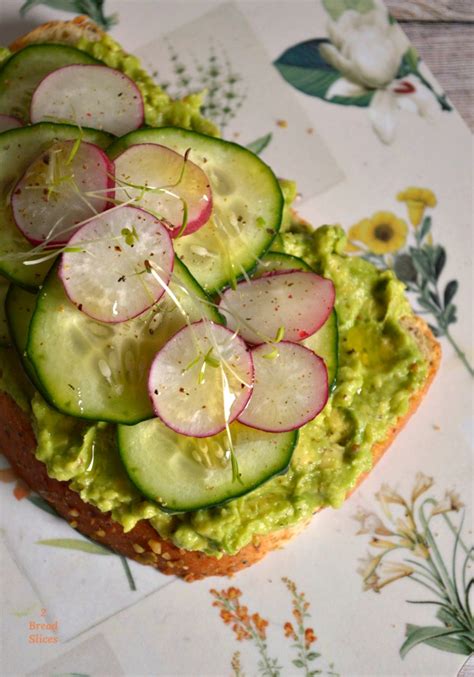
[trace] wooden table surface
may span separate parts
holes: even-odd
[[[438,80],[472,131],[474,131],[474,0],[385,0],[390,12],[401,23],[402,27]]]

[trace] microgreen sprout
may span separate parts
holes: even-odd
[[[276,334],[275,337],[272,342],[274,343],[278,343],[282,341],[284,337],[285,332],[285,328],[284,326],[280,326],[278,329]]]
[[[83,132],[81,128],[80,130],[80,134],[76,140],[75,141],[73,145],[69,155],[66,161],[66,165],[68,165],[72,163],[79,150],[81,144],[83,139]]]
[[[214,368],[215,368],[219,367],[221,363],[219,359],[213,356],[213,347],[211,347],[204,357],[204,362],[208,365]]]
[[[132,226],[132,229],[126,228],[121,229],[121,234],[125,241],[128,246],[133,247],[135,243],[140,239],[137,232],[135,226]],[[146,261],[145,264],[146,267]]]
[[[279,357],[279,352],[277,348],[276,348],[271,351],[271,352],[263,354],[262,357],[269,360],[273,360]]]

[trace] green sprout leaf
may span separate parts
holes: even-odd
[[[126,228],[121,229],[121,234],[124,238],[127,245],[132,247],[137,240],[138,242],[138,235],[136,230],[134,226],[133,225],[132,229]]]

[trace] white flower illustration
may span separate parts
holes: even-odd
[[[402,108],[426,117],[430,115],[435,104],[432,92],[415,76],[410,74],[402,78],[397,78],[402,58],[410,46],[407,38],[397,24],[390,22],[388,12],[384,7],[378,5],[372,11],[361,13],[351,10],[345,11],[338,20],[329,22],[328,31],[331,42],[320,45],[320,54],[327,62],[342,74],[327,91],[326,98],[330,100],[339,97],[356,97],[373,92],[369,110],[369,116],[376,133],[384,143],[389,144],[394,140],[397,124],[397,111]]]

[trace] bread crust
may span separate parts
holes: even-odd
[[[11,43],[9,47],[12,52],[17,51],[31,44],[48,42],[49,43],[62,44],[75,46],[82,37],[92,42],[98,41],[105,35],[104,31],[86,16],[80,15],[69,21],[54,21],[43,24]]]
[[[36,441],[29,416],[5,393],[0,392],[0,450],[4,453],[19,476],[77,530],[117,552],[140,563],[152,566],[165,574],[178,576],[189,582],[211,576],[229,576],[259,561],[269,552],[282,546],[296,534],[303,530],[310,520],[306,520],[284,529],[256,538],[235,555],[223,555],[220,559],[200,552],[180,549],[171,542],[161,538],[148,521],[142,520],[130,531],[125,533],[122,527],[112,519],[110,513],[103,513],[96,508],[82,501],[78,493],[70,489],[68,483],[53,479],[48,476],[45,465],[34,457]],[[427,377],[422,388],[411,397],[408,412],[389,430],[385,439],[375,445],[372,450],[373,467],[382,457],[396,436],[419,406],[435,375],[441,359],[441,349],[425,322],[414,316],[404,318],[404,325],[413,335],[429,365]],[[16,51],[30,44],[41,42],[74,45],[83,37],[91,41],[100,40],[105,33],[86,16],[79,16],[67,22],[57,21],[46,23],[12,43],[9,49]],[[356,489],[369,473],[365,473],[359,477],[357,482],[348,495]]]
[[[187,581],[198,580],[210,576],[229,576],[259,561],[269,552],[282,546],[305,527],[309,520],[298,523],[291,527],[258,537],[235,555],[224,555],[219,559],[200,552],[180,549],[170,542],[161,538],[148,521],[142,520],[130,531],[125,533],[120,525],[112,519],[110,513],[103,513],[93,506],[83,502],[78,493],[70,489],[68,483],[50,478],[47,473],[46,466],[35,457],[36,441],[29,416],[6,393],[0,393],[0,449],[5,455],[18,475],[78,531],[119,553],[140,563],[152,566],[166,574],[179,576]],[[380,460],[396,436],[419,406],[435,375],[441,359],[441,349],[425,322],[419,318],[412,316],[404,319],[405,327],[412,333],[428,362],[428,373],[423,387],[412,396],[408,412],[389,430],[385,439],[374,446],[372,452],[373,466]],[[360,476],[351,494],[369,473]]]

